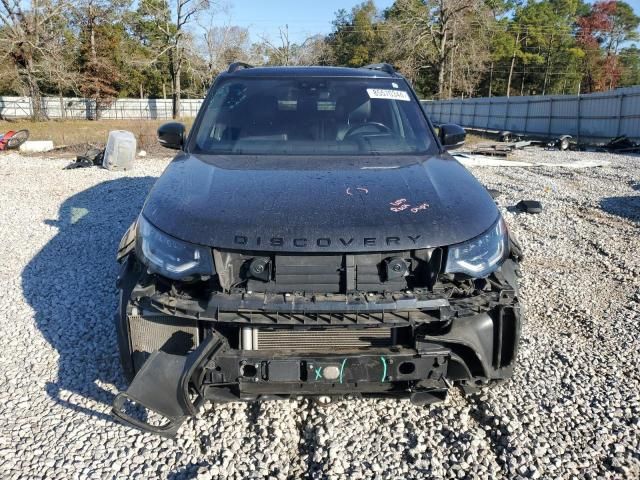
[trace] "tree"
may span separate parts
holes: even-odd
[[[118,95],[117,83],[120,77],[120,69],[115,60],[114,52],[118,51],[123,32],[117,25],[115,21],[122,18],[123,11],[128,7],[128,0],[76,0],[73,11],[74,22],[78,27],[79,47],[79,56],[78,60],[80,77],[79,89],[83,96],[94,101],[95,109],[92,113],[94,119],[99,119],[101,111],[108,107]]]
[[[598,91],[615,88],[622,75],[622,71],[618,56],[620,47],[627,41],[638,39],[637,29],[640,24],[640,17],[635,15],[632,8],[624,2],[618,2],[614,0],[603,0],[593,4],[588,14],[581,16],[578,20],[578,41],[585,51],[586,84],[589,91]]]
[[[278,41],[273,42],[267,37],[262,37],[261,42],[253,46],[253,53],[262,58],[262,63],[270,65],[295,66],[321,64],[325,63],[328,51],[326,43],[322,35],[317,35],[307,38],[303,43],[299,44],[290,41],[288,29],[287,25],[279,28],[279,35]]]
[[[622,49],[620,53],[620,60],[623,68],[620,83],[623,86],[627,86],[640,85],[640,49],[635,45]]]
[[[146,26],[150,36],[156,59],[166,54],[167,58],[172,88],[172,118],[180,118],[180,104],[182,89],[182,76],[188,54],[187,47],[193,44],[189,29],[199,14],[211,8],[213,3],[209,0],[141,0],[138,9],[139,21]]]
[[[368,0],[352,8],[350,13],[343,9],[339,10],[333,23],[334,31],[327,37],[327,44],[331,51],[330,60],[334,64],[352,67],[357,67],[383,60],[380,57],[385,44],[378,13],[373,0]]]
[[[59,36],[62,30],[61,26],[64,19],[62,15],[66,6],[65,0],[35,0],[29,5],[19,0],[0,0],[0,50],[0,62],[6,62],[13,67],[15,74],[15,79],[19,88],[30,97],[32,106],[31,115],[32,119],[39,120],[45,119],[46,115],[42,107],[42,85],[47,79],[46,69],[41,68],[46,64],[56,64],[62,52],[54,47],[60,45]]]
[[[226,69],[230,63],[237,61],[251,62],[250,43],[249,29],[241,27],[228,25],[226,26],[210,26],[205,29],[202,39],[202,49],[207,68],[207,77],[210,80]]]
[[[479,53],[484,59],[486,52],[480,46],[486,44],[478,34],[481,30],[479,26],[486,22],[489,10],[482,0],[396,0],[385,16],[395,24],[393,43],[402,55],[415,56],[421,59],[418,69],[431,68],[437,73],[437,96],[444,99],[447,88],[447,72],[449,78],[448,83],[452,88],[452,81],[455,76],[454,65],[463,65],[462,57],[475,63],[473,76],[477,76],[475,59]],[[472,56],[462,55],[467,53],[471,44],[475,54]],[[412,74],[416,74],[416,67],[414,63]],[[479,59],[481,64],[485,60]]]

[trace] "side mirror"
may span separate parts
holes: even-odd
[[[466,133],[464,129],[458,125],[454,124],[442,124],[439,128],[439,140],[446,150],[450,150],[458,148],[462,146],[465,141]]]
[[[182,149],[184,145],[185,127],[182,123],[176,122],[169,122],[160,126],[157,131],[158,140],[161,145],[166,148],[178,150]]]

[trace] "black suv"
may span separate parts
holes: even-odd
[[[440,125],[437,135],[408,82],[385,63],[356,69],[324,67],[254,67],[236,63],[215,80],[188,136],[180,123],[167,123],[158,130],[160,144],[180,151],[154,185],[137,220],[125,234],[118,251],[120,304],[116,322],[123,369],[132,381],[128,390],[115,398],[113,414],[130,425],[170,436],[204,402],[253,401],[306,395],[324,403],[336,398],[377,397],[408,397],[418,406],[443,399],[453,384],[467,392],[512,375],[521,326],[517,281],[520,253],[488,191],[445,150],[463,144],[465,131],[456,125]],[[133,405],[144,407],[142,416],[133,415]]]

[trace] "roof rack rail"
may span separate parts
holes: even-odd
[[[391,64],[385,63],[377,63],[375,64],[371,64],[360,67],[360,68],[372,70],[377,70],[385,72],[391,75],[396,75],[397,73],[393,66]]]
[[[232,73],[238,70],[252,68],[254,66],[243,62],[235,62],[230,64],[227,71],[228,73]]]

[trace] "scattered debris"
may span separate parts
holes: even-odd
[[[77,156],[75,162],[72,163],[63,168],[68,169],[84,168],[94,166],[101,166],[103,161],[104,153],[104,149],[93,148],[89,150],[83,154]]]
[[[535,165],[533,163],[520,161],[516,161],[504,159],[488,158],[486,156],[465,154],[463,153],[455,153],[454,156],[459,162],[466,166],[511,166],[530,167]]]
[[[476,145],[474,149],[469,153],[491,156],[497,156],[506,157],[512,152],[515,147],[513,145],[515,144],[495,143],[484,143]]]
[[[518,210],[525,213],[536,214],[542,212],[542,205],[540,201],[534,200],[522,200],[516,204],[515,207]]]
[[[0,136],[0,151],[7,149],[15,149],[20,147],[29,137],[29,130],[19,130],[17,131],[10,131]]]
[[[578,160],[559,163],[539,162],[529,162],[494,158],[490,158],[459,153],[455,153],[454,156],[459,162],[465,166],[516,167],[536,167],[540,166],[549,167],[557,167],[573,169],[577,169],[601,167],[609,166],[611,162],[604,160]]]
[[[560,167],[572,169],[580,169],[587,168],[602,167],[609,166],[611,162],[604,160],[589,160],[582,159],[569,162],[557,163],[536,163],[535,165],[543,166]]]
[[[608,152],[619,153],[640,153],[640,143],[637,143],[630,140],[626,135],[616,137],[602,147],[602,149]]]
[[[35,153],[46,152],[54,149],[54,145],[53,141],[49,140],[42,140],[38,141],[26,141],[22,143],[19,147],[19,151],[23,153]]]

